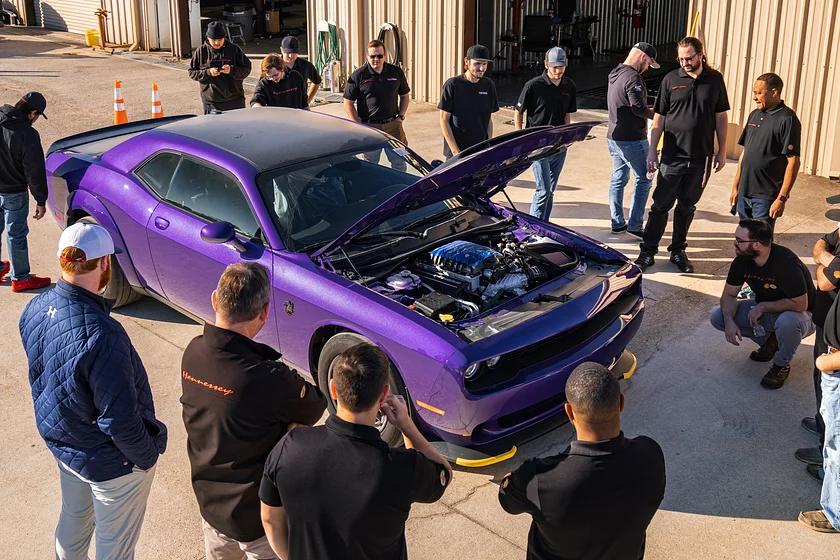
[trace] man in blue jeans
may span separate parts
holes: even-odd
[[[641,74],[650,68],[656,69],[660,67],[656,60],[657,52],[650,43],[641,42],[634,45],[624,62],[616,67],[609,75],[608,95],[609,123],[607,135],[607,143],[613,163],[613,172],[610,183],[609,195],[611,218],[611,228],[613,233],[627,232],[641,239],[643,234],[643,218],[651,183],[648,177],[646,160],[649,150],[647,123],[654,115],[654,110],[647,105],[647,90]],[[636,178],[629,223],[625,222],[623,206],[624,190],[630,176],[631,168]]]
[[[40,220],[46,213],[47,184],[43,150],[39,134],[32,126],[43,113],[47,102],[39,92],[31,92],[24,95],[14,106],[6,104],[0,107],[0,192],[0,208],[2,215],[0,222],[0,233],[6,230],[9,260],[0,262],[0,282],[11,270],[12,290],[18,292],[42,288],[50,284],[52,280],[30,274],[27,239],[28,232],[29,190],[36,202],[36,210],[33,219]]]
[[[526,128],[541,126],[557,126],[570,123],[570,114],[576,111],[576,84],[564,75],[567,64],[567,58],[563,48],[554,47],[546,53],[544,64],[545,68],[544,73],[526,83],[516,104],[515,125],[517,130],[523,129],[523,114],[527,113]],[[553,204],[553,195],[566,158],[565,150],[556,155],[542,159],[533,163],[532,168],[536,184],[536,188],[529,214],[547,221],[550,217]]]

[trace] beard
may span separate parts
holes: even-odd
[[[759,255],[759,251],[756,249],[750,248],[743,250],[736,248],[736,255],[754,259]]]
[[[108,258],[108,264],[106,268],[103,272],[101,277],[99,283],[98,291],[101,292],[105,290],[110,281],[111,277],[111,272],[110,255],[102,258]]]

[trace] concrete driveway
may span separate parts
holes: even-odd
[[[639,357],[638,373],[625,385],[627,405],[623,420],[626,435],[649,434],[665,449],[668,474],[666,497],[648,532],[647,559],[835,559],[840,557],[840,537],[814,533],[796,523],[797,512],[818,507],[820,487],[793,456],[795,448],[816,445],[816,438],[800,428],[799,420],[815,411],[811,373],[813,337],[804,342],[796,357],[789,382],[778,392],[758,386],[767,366],[748,361],[749,344],[733,348],[708,323],[709,312],[716,305],[733,252],[734,218],[728,214],[728,197],[736,164],[732,161],[710,181],[691,229],[689,253],[698,271],[684,276],[664,258],[644,276],[648,307],[643,327],[629,348]],[[0,103],[13,102],[33,88],[47,96],[49,120],[37,122],[45,147],[58,138],[112,124],[113,79],[121,79],[130,120],[149,117],[151,83],[158,82],[166,115],[200,112],[198,87],[179,66],[149,63],[147,58],[96,53],[71,42],[71,36],[3,27],[0,31]],[[170,428],[169,449],[160,461],[137,554],[140,559],[202,559],[200,519],[191,487],[181,413],[178,363],[188,341],[202,331],[200,326],[148,298],[114,313],[129,333],[149,373],[159,416]],[[60,506],[57,467],[36,430],[17,320],[32,294],[12,294],[8,279],[0,288],[0,421],[5,434],[0,462],[5,497],[0,504],[1,558],[51,558],[53,533]],[[531,456],[560,452],[574,436],[569,424],[521,448],[515,459],[491,468],[457,472],[453,485],[439,504],[414,506],[406,531],[412,559],[524,558],[530,518],[506,515],[496,500],[499,477]],[[638,245],[634,237],[610,234],[607,189],[611,167],[605,143],[605,127],[597,127],[593,138],[571,148],[556,196],[552,219],[636,256]],[[778,241],[796,251],[813,269],[809,251],[818,237],[836,226],[823,216],[838,184],[800,175],[785,215],[777,224]],[[442,144],[436,109],[430,105],[414,104],[405,126],[411,146],[429,160],[439,156]],[[30,221],[30,251],[33,273],[56,277],[59,271],[54,253],[60,230],[50,216],[39,222]],[[507,191],[520,210],[526,210],[533,192],[533,179],[529,172],[513,182]],[[500,113],[495,121],[497,134],[513,129]],[[341,105],[328,105],[317,110],[341,115]],[[575,121],[604,116],[577,114]]]

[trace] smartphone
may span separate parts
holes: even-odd
[[[732,206],[730,210],[730,214],[734,216],[737,214],[737,205],[732,205]]]

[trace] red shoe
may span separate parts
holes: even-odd
[[[10,262],[8,261],[2,261],[0,264],[2,264],[2,267],[0,267],[0,282],[2,282],[5,278],[6,274],[8,274],[10,270]]]
[[[12,280],[12,292],[19,292],[38,289],[42,288],[51,284],[51,278],[39,277],[32,274],[29,279],[21,281],[17,280]]]

